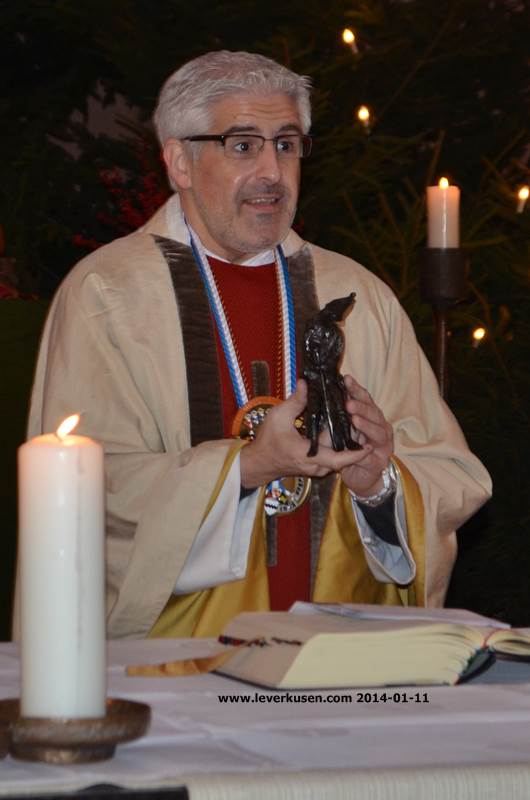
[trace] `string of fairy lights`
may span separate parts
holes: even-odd
[[[371,133],[373,121],[373,115],[370,109],[365,103],[356,108],[355,114],[357,119],[364,129],[367,134]],[[359,55],[359,49],[355,32],[350,28],[347,27],[342,30],[341,37],[343,42],[351,51],[355,55]],[[527,185],[521,185],[515,194],[516,198],[516,213],[521,214],[525,210],[526,204],[530,195],[530,187]],[[481,326],[475,328],[472,332],[473,347],[477,347],[487,336],[487,329]],[[447,179],[443,178],[440,181],[440,186]]]

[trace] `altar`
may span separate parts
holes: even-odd
[[[0,761],[0,796],[71,796],[78,791],[101,785],[160,793],[160,797],[203,799],[294,798],[376,800],[404,800],[412,797],[451,800],[462,798],[527,798],[530,794],[530,664],[520,662],[499,661],[468,683],[453,687],[399,687],[385,690],[338,690],[317,692],[272,692],[213,674],[175,678],[133,678],[125,675],[125,666],[210,654],[216,645],[213,640],[121,640],[108,643],[108,696],[149,703],[153,712],[150,729],[144,738],[119,746],[113,759],[96,763],[63,767],[18,761],[9,756]],[[0,699],[19,696],[19,668],[18,645],[4,642],[0,646]]]

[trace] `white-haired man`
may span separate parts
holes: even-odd
[[[454,418],[439,397],[436,382],[416,342],[410,323],[389,288],[357,263],[303,242],[291,228],[296,209],[302,159],[311,151],[309,81],[259,54],[211,52],[185,65],[167,79],[154,117],[170,181],[176,193],[142,229],[97,251],[71,270],[54,300],[44,334],[32,398],[29,434],[52,430],[63,416],[80,410],[82,431],[105,444],[107,477],[108,631],[111,636],[214,635],[237,611],[287,607],[294,600],[441,604],[455,554],[455,529],[489,497],[489,476],[467,447]],[[304,322],[328,301],[356,291],[356,306],[346,319],[343,373],[347,373],[348,409],[362,449],[334,452],[324,431],[316,456],[308,457],[308,443],[294,427],[306,404],[307,386],[296,378]],[[269,409],[251,442],[237,438],[246,411],[258,416]]]

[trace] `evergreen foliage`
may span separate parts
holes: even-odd
[[[445,174],[462,188],[462,243],[470,262],[470,296],[452,312],[450,352],[451,403],[475,452],[492,471],[495,499],[465,527],[449,601],[520,624],[530,624],[530,481],[525,461],[529,443],[530,375],[529,206],[524,214],[516,214],[515,189],[530,181],[529,70],[530,10],[528,0],[328,0],[291,0],[290,4],[252,0],[157,0],[156,4],[145,0],[6,0],[0,37],[1,70],[11,88],[11,98],[2,100],[3,175],[0,184],[0,223],[6,231],[7,255],[15,256],[28,286],[49,294],[84,251],[79,241],[106,241],[122,233],[128,222],[119,203],[128,191],[131,205],[147,207],[145,175],[149,173],[153,195],[163,190],[163,174],[149,120],[162,80],[179,65],[208,49],[255,49],[314,79],[314,155],[306,162],[297,224],[305,238],[345,253],[366,265],[391,285],[411,317],[423,346],[430,353],[433,332],[431,312],[418,296],[418,255],[425,242],[425,187]],[[136,110],[112,135],[94,136],[86,125],[90,96],[107,106],[120,95]],[[365,102],[373,112],[370,135],[356,119],[355,109]],[[355,30],[359,50],[356,54],[339,39],[345,25]],[[487,338],[473,347],[470,331],[478,324],[487,328]],[[118,192],[100,177],[118,167]]]

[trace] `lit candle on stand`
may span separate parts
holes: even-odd
[[[19,539],[21,626],[21,717],[104,717],[106,709],[105,610],[104,605],[104,499],[103,454],[101,446],[90,438],[69,433],[80,418],[76,415],[64,422],[56,433],[35,437],[20,447],[18,455],[19,485]]]
[[[460,244],[459,229],[459,214],[460,190],[457,186],[449,185],[447,178],[441,178],[438,186],[427,186],[428,241],[426,245],[430,248],[458,248]]]
[[[467,282],[466,278],[467,266],[465,255],[460,247],[459,224],[460,189],[456,186],[451,186],[446,178],[442,178],[437,186],[427,186],[427,207],[428,225],[427,246],[422,255],[420,271],[420,294],[423,300],[432,306],[435,325],[435,343],[434,366],[442,397],[447,399],[448,383],[447,350],[448,336],[448,310],[466,296]]]

